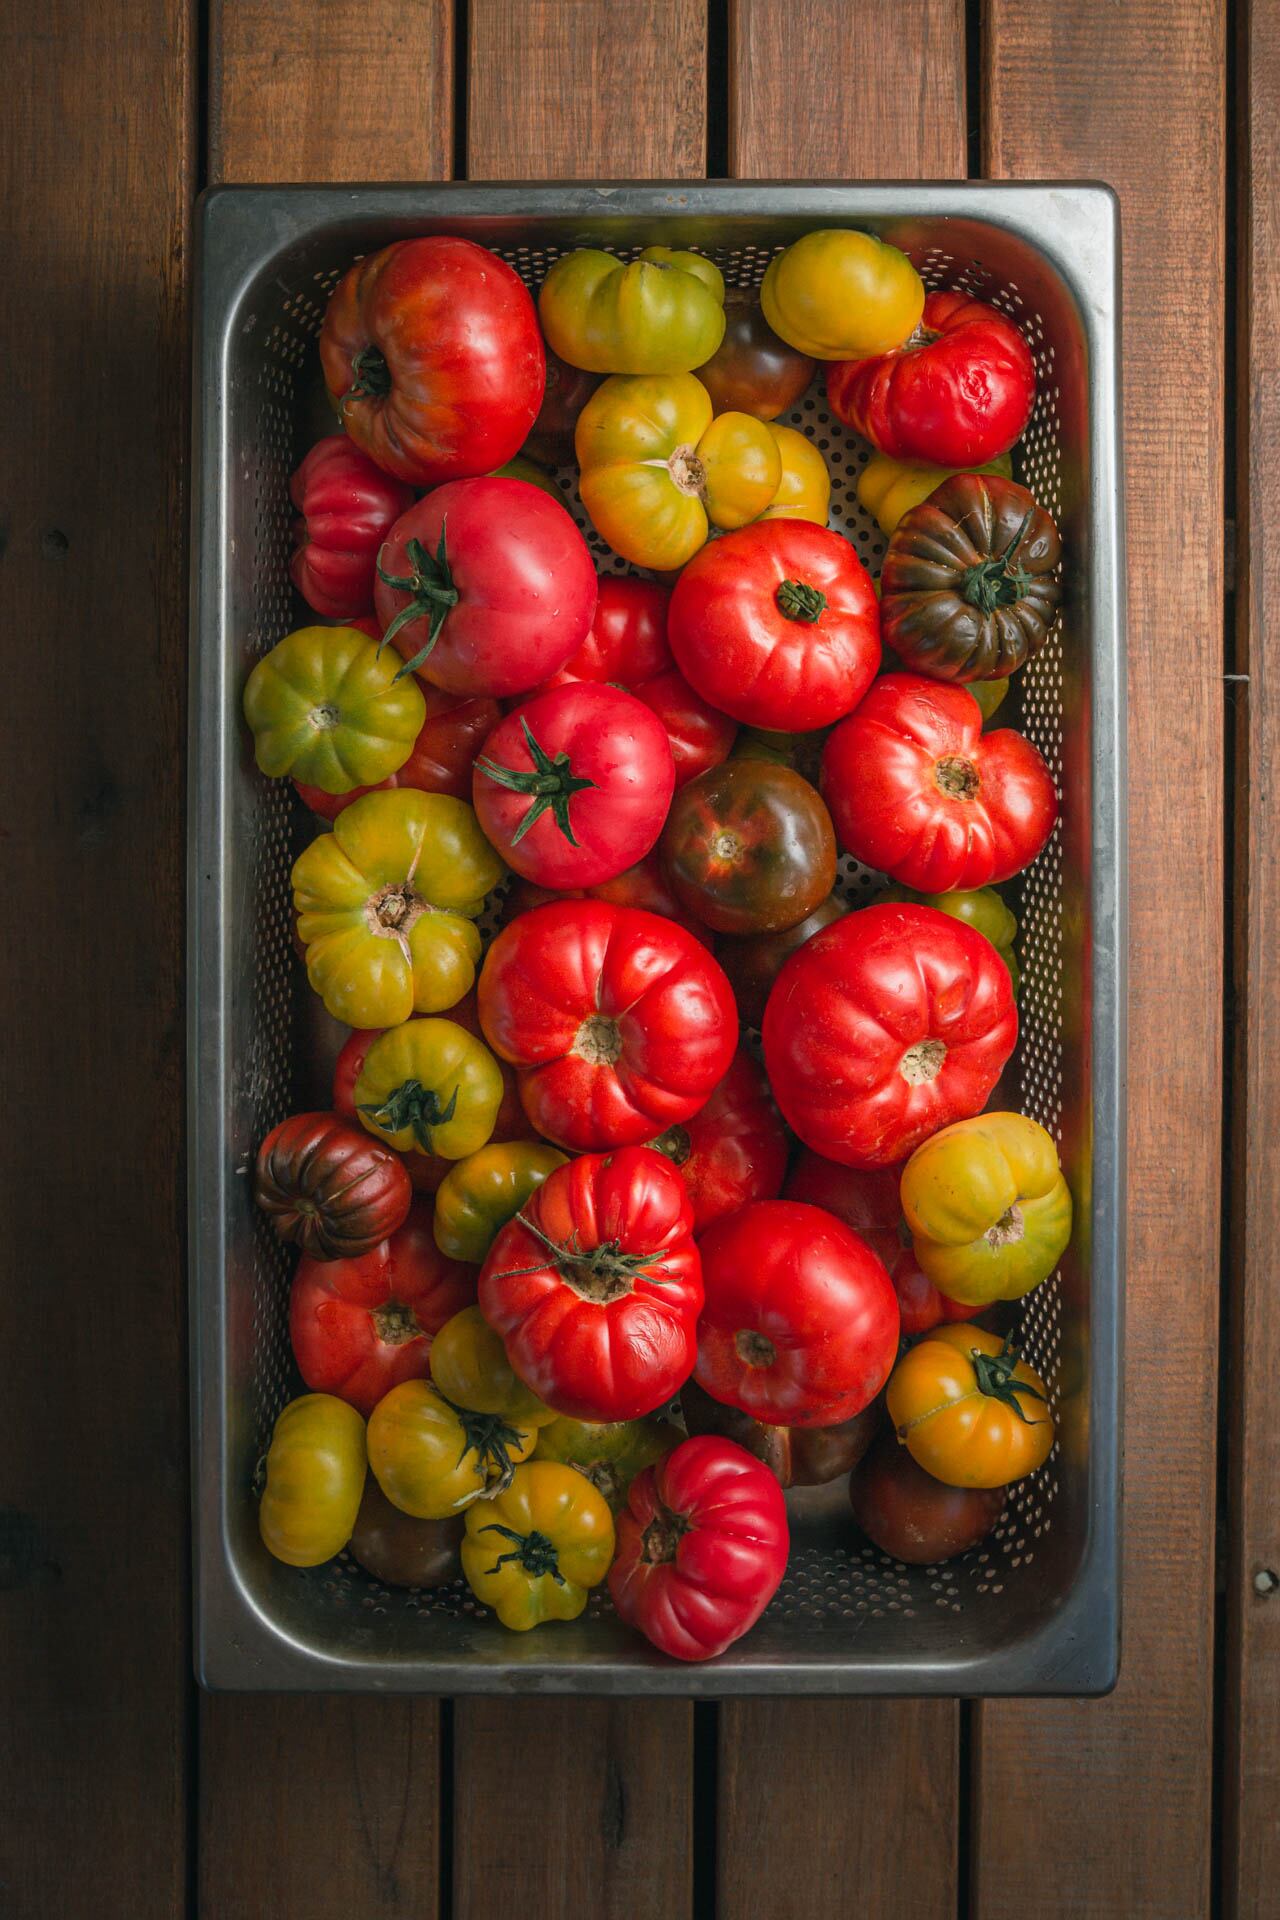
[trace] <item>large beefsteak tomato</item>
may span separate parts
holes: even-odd
[[[295,548],[290,560],[290,575],[301,596],[314,611],[329,618],[350,619],[372,611],[377,553],[391,525],[412,504],[413,490],[389,477],[344,433],[324,437],[313,445],[292,477],[289,494],[299,516],[294,525]]]

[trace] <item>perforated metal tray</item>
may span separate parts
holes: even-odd
[[[1124,1074],[1124,747],[1121,512],[1118,471],[1118,233],[1113,195],[1094,185],[716,186],[476,186],[216,189],[200,203],[189,848],[190,1258],[198,1675],[207,1686],[261,1689],[646,1693],[1097,1693],[1117,1671]],[[257,1539],[254,1480],[278,1409],[296,1389],[285,1325],[291,1257],[252,1208],[247,1173],[257,1140],[291,1109],[327,1102],[326,1066],[337,1040],[291,952],[289,865],[309,831],[286,785],[258,777],[238,711],[246,671],[301,615],[288,583],[289,474],[312,438],[331,429],[314,346],[328,292],[355,255],[428,230],[462,233],[500,252],[534,288],[558,253],[583,243],[627,253],[653,241],[707,250],[732,284],[756,284],[776,250],[824,224],[866,227],[906,250],[931,286],[962,286],[1007,310],[1025,331],[1037,359],[1039,395],[1016,471],[1061,523],[1067,557],[1062,620],[1004,709],[1044,752],[1062,793],[1062,822],[1013,900],[1021,922],[1022,1037],[1000,1097],[1036,1116],[1057,1138],[1076,1202],[1076,1234],[1059,1273],[1027,1301],[1027,1355],[1048,1380],[1060,1438],[1045,1468],[1015,1489],[997,1530],[982,1547],[938,1569],[906,1569],[865,1545],[852,1527],[843,1485],[790,1494],[794,1549],[784,1586],[756,1630],[720,1660],[696,1669],[660,1659],[619,1623],[599,1595],[579,1622],[511,1636],[458,1585],[438,1592],[389,1592],[345,1558],[306,1574],[268,1558]],[[853,498],[866,448],[828,416],[819,382],[789,419],[819,444],[833,473],[833,518],[877,573],[884,541]],[[856,894],[873,878],[845,861],[841,883]],[[588,532],[566,472],[565,500]],[[591,536],[601,566],[621,565]]]

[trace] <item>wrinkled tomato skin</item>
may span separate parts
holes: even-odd
[[[780,1192],[787,1165],[789,1140],[760,1066],[740,1047],[729,1070],[704,1107],[682,1125],[676,1125],[650,1143],[678,1168],[693,1204],[695,1233],[700,1234],[717,1220],[756,1200],[774,1198]]]
[[[931,1565],[949,1560],[979,1543],[997,1523],[1005,1502],[1006,1488],[978,1489],[951,1487],[939,1481],[919,1466],[891,1431],[881,1436],[851,1477],[850,1501],[855,1521],[875,1546],[893,1559],[911,1565]]]
[[[837,848],[830,818],[816,789],[790,768],[755,759],[733,759],[706,772],[683,788],[673,804],[659,844],[665,872],[681,905],[719,934],[777,933],[807,918],[829,895],[835,881]]]

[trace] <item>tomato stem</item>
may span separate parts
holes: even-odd
[[[378,577],[384,584],[411,596],[383,631],[378,649],[391,642],[404,627],[421,618],[427,620],[428,636],[423,646],[399,668],[395,676],[397,681],[423,664],[431,654],[448,614],[461,597],[454,583],[447,555],[445,525],[443,521],[436,553],[431,557],[418,539],[409,539],[404,552],[412,571],[408,575],[395,576],[384,570],[380,550],[376,568]]]
[[[1045,1403],[1046,1396],[1034,1383],[1014,1380],[1014,1371],[1022,1357],[1012,1330],[1006,1335],[1000,1352],[994,1355],[985,1353],[977,1347],[971,1349],[970,1354],[978,1389],[984,1395],[995,1399],[1012,1410],[1024,1424],[1042,1424],[1042,1422],[1030,1420],[1018,1402],[1017,1395],[1021,1393]]]
[[[532,801],[510,839],[511,847],[517,845],[545,812],[551,811],[555,824],[571,846],[578,847],[569,818],[569,803],[575,793],[596,787],[592,779],[573,774],[568,753],[564,750],[549,756],[533,735],[527,721],[521,715],[521,725],[533,766],[528,770],[508,768],[484,754],[477,756],[476,767],[495,782],[510,791],[531,795]]]
[[[389,367],[384,354],[375,344],[371,343],[353,358],[351,368],[354,381],[344,397],[344,401],[357,397],[383,398],[389,394],[393,383]]]
[[[532,1579],[549,1575],[560,1585],[565,1585],[564,1577],[559,1570],[557,1549],[550,1538],[535,1528],[526,1535],[498,1523],[489,1523],[479,1531],[493,1531],[514,1543],[512,1550],[497,1557],[494,1565],[486,1570],[489,1574],[496,1573],[502,1565],[516,1561]]]
[[[800,623],[813,624],[818,621],[827,604],[826,596],[820,590],[805,582],[787,579],[778,586],[775,595],[775,601],[781,613],[788,619]]]
[[[504,1270],[498,1277],[502,1279],[521,1277],[553,1267],[580,1296],[599,1305],[607,1305],[633,1291],[636,1279],[642,1274],[660,1284],[667,1278],[664,1266],[649,1254],[624,1252],[616,1239],[584,1250],[576,1242],[576,1234],[566,1243],[557,1242],[521,1210],[513,1219],[546,1248],[549,1257],[536,1266]]]
[[[378,1128],[390,1135],[411,1128],[416,1143],[423,1152],[432,1153],[432,1130],[448,1122],[455,1113],[459,1089],[456,1084],[446,1104],[442,1105],[438,1091],[413,1078],[402,1083],[388,1094],[384,1102],[360,1103],[359,1112],[368,1114]]]
[[[984,612],[992,612],[999,607],[1013,604],[1029,591],[1032,580],[1020,563],[1014,564],[1014,558],[1035,512],[1034,504],[1028,510],[1011,541],[1000,555],[993,555],[969,568],[963,576],[961,592],[966,602]]]
[[[482,1414],[458,1405],[436,1388],[437,1395],[454,1413],[463,1429],[464,1445],[458,1461],[459,1467],[469,1452],[474,1452],[486,1485],[485,1498],[493,1497],[505,1491],[510,1485],[514,1475],[515,1465],[510,1456],[510,1449],[521,1446],[524,1436],[499,1415]],[[496,1466],[497,1476],[491,1479],[491,1470]]]

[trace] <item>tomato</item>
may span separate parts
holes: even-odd
[[[681,790],[671,807],[660,848],[666,874],[681,905],[718,933],[776,932],[804,920],[830,893],[836,878],[836,842],[830,818],[816,789],[788,768],[750,759],[733,759],[704,773]]]
[[[1055,1435],[1043,1380],[1019,1359],[1011,1335],[1004,1340],[975,1326],[939,1326],[900,1358],[888,1385],[887,1410],[899,1437],[919,1466],[949,1486],[995,1489],[1016,1481],[1045,1463]]]
[[[1021,436],[1033,410],[1036,382],[1034,361],[1022,333],[1005,315],[959,291],[938,291],[926,297],[919,330],[910,339],[873,358],[843,360],[827,369],[827,399],[836,417],[890,457],[961,469],[987,462],[1008,451]]]
[[[938,1128],[982,1109],[1014,1047],[1019,1026],[1008,973],[990,943],[968,926],[926,907],[873,906],[853,912],[817,933],[784,964],[766,1007],[763,1034],[766,1068],[782,1113],[803,1142],[829,1159],[855,1167],[894,1166]]]
[[[330,1013],[345,1024],[362,1028],[395,1026],[413,1014],[447,1010],[472,986],[482,946],[474,922],[504,870],[467,804],[450,796],[405,788],[368,795],[345,807],[330,832],[320,833],[296,860],[292,872],[298,935],[305,948],[308,978]]]
[[[881,903],[914,903],[932,907],[973,927],[987,938],[996,949],[1008,970],[1016,999],[1021,977],[1013,943],[1018,933],[1018,922],[1000,894],[991,888],[937,893],[917,893],[906,887],[889,886],[880,897]]]
[[[476,764],[473,797],[479,824],[509,866],[534,882],[553,888],[586,887],[613,878],[650,852],[659,836],[674,789],[674,761],[665,727],[645,703],[617,686],[584,682],[557,686],[528,700],[498,724]]]
[[[892,534],[906,513],[923,503],[944,480],[951,478],[956,471],[972,471],[896,459],[884,453],[873,453],[859,474],[856,489],[858,504],[875,517],[884,535]],[[1008,453],[978,467],[977,471],[1010,477],[1012,469]]]
[[[382,1492],[392,1504],[418,1519],[445,1519],[509,1484],[515,1467],[531,1453],[536,1438],[533,1427],[456,1406],[425,1380],[413,1379],[393,1387],[376,1405],[368,1423],[368,1459]]]
[[[728,978],[736,999],[743,1027],[760,1028],[769,993],[785,960],[815,933],[844,915],[849,909],[833,892],[793,926],[777,931],[753,935],[722,937],[716,944],[716,955]]]
[[[766,1421],[792,1426],[824,1426],[847,1420],[870,1404],[890,1374],[899,1344],[899,1316],[893,1288],[883,1263],[851,1229],[820,1208],[792,1201],[772,1200],[753,1203],[712,1226],[700,1239],[706,1300],[698,1331],[697,1381],[715,1398]]]
[[[295,780],[300,799],[317,815],[332,822],[346,806],[367,793],[405,786],[470,801],[473,764],[481,746],[502,716],[498,702],[485,698],[455,697],[422,683],[425,718],[405,764],[375,786],[361,786],[337,797]]]
[[[773,499],[759,518],[765,521],[776,519],[803,520],[822,527],[827,525],[830,507],[831,482],[826,462],[819,448],[802,433],[794,429],[773,424],[769,426],[782,462],[782,475]]]
[[[1017,1299],[1045,1280],[1056,1268],[1071,1238],[1072,1202],[1051,1136],[1033,1120],[1023,1114],[998,1112],[979,1115],[947,1127],[917,1148],[902,1173],[901,1200],[917,1258],[924,1273],[948,1294],[979,1309],[997,1299]]]
[[[437,1521],[415,1519],[388,1502],[372,1473],[368,1475],[349,1546],[352,1556],[374,1578],[385,1585],[429,1589],[448,1584],[461,1573],[460,1546],[464,1530],[461,1516]]]
[[[369,1253],[357,1258],[320,1261],[304,1256],[296,1269],[290,1296],[290,1338],[297,1367],[309,1389],[335,1394],[367,1416],[384,1393],[404,1379],[426,1376],[431,1339],[451,1317],[474,1298],[474,1274],[440,1253],[433,1235],[431,1203],[415,1200],[403,1225]]]
[[[763,314],[773,330],[798,351],[826,361],[884,353],[906,341],[920,321],[925,299],[923,283],[908,259],[898,249],[862,232],[829,228],[807,234],[769,262],[760,293]]]
[[[526,1631],[550,1619],[574,1620],[585,1609],[588,1591],[604,1579],[615,1549],[614,1522],[606,1501],[583,1475],[552,1461],[534,1461],[517,1469],[509,1487],[467,1514],[462,1553],[463,1570],[473,1594],[496,1611],[500,1623],[514,1631]]]
[[[772,422],[797,404],[813,379],[815,368],[813,359],[789,346],[768,325],[754,290],[734,289],[725,295],[725,330],[723,340],[711,358],[695,369],[717,412],[738,411]]]
[[[879,1396],[869,1406],[846,1421],[819,1428],[790,1427],[761,1421],[737,1408],[724,1405],[707,1394],[695,1381],[686,1382],[680,1393],[681,1410],[689,1435],[713,1434],[732,1441],[768,1467],[783,1487],[824,1485],[848,1473],[862,1457],[880,1425],[883,1411]]]
[[[766,521],[715,541],[689,562],[676,585],[670,606],[669,641],[678,666],[700,695],[747,725],[805,732],[831,724],[858,705],[880,663],[879,612],[872,584],[852,544],[836,532],[795,520]]]
[[[542,1428],[558,1417],[513,1373],[501,1338],[489,1325],[478,1306],[470,1306],[457,1313],[437,1335],[431,1356],[432,1379],[439,1392],[455,1405],[480,1413],[497,1416],[521,1427]]]
[[[492,252],[458,236],[431,236],[397,242],[356,262],[339,283],[328,304],[319,344],[325,383],[349,435],[381,468],[414,485],[431,486],[463,476],[488,473],[518,452],[535,420],[543,397],[545,370],[543,346],[532,300],[516,273]]]
[[[1006,698],[1010,689],[1010,678],[1006,676],[993,680],[977,681],[966,683],[966,688],[977,702],[983,717],[984,726],[988,723]]]
[[[693,1211],[684,1184],[670,1162],[648,1148],[639,1147],[583,1156],[554,1171],[495,1240],[480,1276],[479,1303],[485,1318],[504,1340],[509,1362],[528,1387],[557,1412],[582,1420],[613,1422],[648,1414],[669,1400],[692,1371],[696,1350],[696,1322],[703,1303],[700,1256],[692,1238]]]
[[[480,981],[479,1008],[485,1035],[496,1052],[517,1068],[526,1113],[539,1133],[574,1152],[639,1143],[697,1113],[727,1071],[737,1042],[737,1017],[729,984],[711,955],[675,922],[644,912],[586,899],[548,904],[522,916],[499,934],[487,953]]]
[[[489,475],[436,488],[395,522],[379,559],[374,601],[384,637],[423,678],[453,694],[507,697],[526,692],[557,671],[581,647],[595,610],[596,578],[588,546],[564,506],[525,481]]]
[[[522,452],[553,467],[568,465],[574,460],[574,431],[582,407],[600,383],[602,376],[571,366],[547,348],[544,398]]]
[[[840,1219],[863,1239],[885,1265],[897,1295],[902,1335],[910,1339],[943,1323],[969,1320],[982,1309],[945,1297],[919,1268],[902,1215],[898,1168],[860,1169],[839,1165],[806,1148],[801,1152],[787,1177],[784,1197],[822,1207]]]
[[[850,1479],[850,1501],[855,1521],[875,1546],[895,1560],[911,1565],[933,1565],[951,1559],[978,1544],[997,1523],[1004,1505],[1005,1488],[972,1489],[947,1486],[921,1468],[891,1434],[883,1435]]]
[[[412,489],[392,479],[343,433],[325,437],[312,446],[290,481],[290,497],[300,517],[294,523],[295,548],[290,560],[291,580],[309,607],[327,617],[341,619],[362,615],[372,609],[376,556],[389,527],[413,501]]]
[[[401,1151],[413,1149],[456,1161],[476,1151],[490,1139],[504,1088],[497,1063],[483,1042],[457,1024],[446,1019],[413,1019],[384,1031],[369,1045],[353,1093],[361,1124]]]
[[[604,900],[616,905],[634,907],[674,920],[708,949],[713,945],[712,934],[681,908],[669,886],[658,857],[655,852],[612,879],[589,889],[571,889],[571,897],[589,897]],[[507,921],[534,907],[552,903],[565,896],[518,879],[508,890],[505,899]]]
[[[726,413],[714,418],[709,395],[692,373],[647,377],[615,376],[605,381],[583,408],[575,435],[582,503],[598,532],[623,558],[663,572],[680,567],[705,544],[711,526],[739,529],[766,509],[783,478],[781,456],[766,424],[742,413]]]
[[[730,1441],[709,1435],[687,1439],[661,1462],[637,1475],[617,1524],[618,1549],[609,1576],[610,1593],[621,1619],[640,1630],[661,1652],[683,1660],[713,1659],[754,1626],[781,1584],[789,1552],[789,1530],[782,1490],[770,1470]]]
[[[692,1201],[695,1233],[700,1234],[713,1222],[755,1200],[773,1198],[781,1191],[790,1145],[762,1070],[745,1050],[740,1048],[723,1080],[700,1111],[683,1124],[675,1124],[649,1143],[679,1169]]]
[[[289,1402],[276,1421],[266,1465],[266,1483],[259,1510],[259,1531],[264,1545],[275,1558],[295,1568],[321,1565],[343,1550],[353,1531],[366,1473],[365,1422],[347,1402],[322,1394],[309,1394]]]
[[[831,729],[825,728],[806,732],[789,732],[764,729],[743,729],[736,742],[731,757],[764,760],[774,765],[788,766],[816,787],[820,777],[822,752]]]
[[[678,670],[673,668],[636,688],[636,696],[653,712],[666,730],[674,761],[676,789],[681,788],[701,774],[726,761],[738,732],[737,723],[702,699]]]
[[[548,344],[568,364],[599,373],[650,375],[686,373],[717,350],[725,330],[723,277],[711,261],[702,255],[649,246],[630,265],[599,249],[579,249],[562,256],[550,269],[539,294],[539,314]]]
[[[449,1258],[481,1265],[499,1229],[519,1211],[533,1191],[566,1157],[555,1148],[529,1139],[486,1145],[463,1160],[454,1163],[437,1192],[434,1220],[436,1243]]]
[[[344,794],[357,787],[379,782],[406,764],[426,714],[420,689],[396,680],[393,663],[381,657],[377,644],[356,628],[312,626],[290,633],[253,667],[245,687],[242,710],[254,737],[256,763],[262,772],[273,777],[289,774],[330,794]]]
[[[1008,729],[983,734],[981,712],[963,689],[911,674],[882,675],[857,710],[833,731],[824,750],[821,786],[841,845],[858,860],[921,892],[972,890],[1003,882],[1029,865],[1042,851],[1058,818],[1058,800],[1052,777],[1039,751],[1022,735]]]
[[[558,505],[565,506],[564,495],[553,474],[534,460],[520,455],[494,469],[489,477],[519,480],[539,489]]]
[[[559,1461],[584,1475],[608,1503],[615,1515],[625,1501],[636,1474],[657,1462],[677,1444],[681,1436],[675,1428],[654,1418],[612,1423],[584,1422],[560,1416],[540,1431],[534,1458]]]
[[[256,1155],[253,1195],[281,1239],[298,1244],[306,1255],[322,1260],[347,1259],[369,1253],[405,1222],[413,1196],[409,1176],[396,1155],[359,1129],[326,1112],[307,1112],[283,1120],[265,1136]]]

